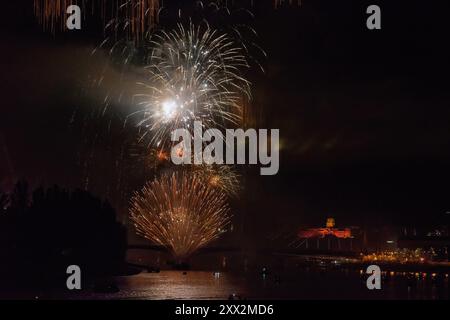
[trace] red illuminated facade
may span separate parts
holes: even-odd
[[[327,219],[327,223],[325,228],[315,228],[303,229],[299,230],[298,235],[301,238],[323,238],[327,236],[331,236],[344,239],[349,238],[353,238],[352,233],[350,228],[334,228],[335,223],[333,218]]]

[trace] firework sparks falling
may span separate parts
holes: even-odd
[[[233,170],[232,166],[222,165],[210,165],[205,164],[201,165],[193,165],[192,168],[193,173],[199,177],[200,179],[213,188],[221,190],[230,196],[236,197],[240,190],[240,175]]]
[[[138,234],[157,244],[165,246],[176,258],[181,259],[189,257],[193,252],[209,243],[223,233],[229,222],[230,216],[225,194],[204,184],[197,176],[184,173],[175,173],[171,175],[163,175],[158,179],[147,184],[140,192],[136,192],[133,197],[130,212],[131,218],[134,222]]]
[[[160,9],[160,0],[90,0],[90,10],[87,11],[86,0],[34,0],[34,12],[39,23],[43,26],[44,30],[54,33],[58,30],[62,31],[66,29],[67,8],[71,5],[77,5],[81,7],[83,13],[88,12],[93,14],[99,9],[106,30],[111,29],[116,35],[126,29],[127,37],[137,42],[141,40],[149,30],[150,30],[158,23],[158,13]]]
[[[66,11],[69,6],[73,5],[77,5],[84,6],[84,0],[34,0],[34,12],[39,24],[42,25],[43,29],[50,32],[54,33],[58,30],[66,30],[66,19],[67,15]]]
[[[222,127],[226,123],[239,123],[241,119],[242,98],[250,98],[250,83],[241,74],[241,69],[249,67],[244,51],[228,36],[208,27],[196,27],[191,23],[187,29],[180,24],[177,29],[170,32],[161,32],[155,35],[151,41],[153,47],[146,70],[146,81],[139,83],[144,92],[135,96],[142,108],[137,114],[143,115],[138,125],[147,127],[147,132],[151,132],[157,145],[163,144],[172,130],[179,128],[185,128],[191,131],[194,120],[202,121],[204,128],[213,128]]]
[[[294,6],[292,5],[301,6],[302,4],[302,0],[274,0],[273,8],[277,9],[282,6],[285,5]]]
[[[170,150],[164,150],[164,149],[148,147],[148,146],[140,141],[136,141],[136,143],[133,143],[129,150],[129,154],[131,158],[137,165],[145,170],[153,170],[158,168],[164,165],[168,165],[170,161]]]
[[[105,31],[115,38],[124,37],[129,40],[134,40],[135,44],[141,42],[155,26],[158,22],[158,15],[160,8],[160,0],[102,0],[102,4],[100,7],[102,19],[105,23]]]

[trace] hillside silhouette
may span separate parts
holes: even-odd
[[[119,274],[124,267],[127,243],[126,236],[126,230],[123,225],[116,221],[116,211],[107,203],[85,191],[79,190],[69,191],[56,186],[48,188],[40,187],[31,191],[26,181],[19,181],[10,195],[0,191],[0,262],[0,283],[7,286],[18,287],[30,287],[37,288],[53,286],[61,287],[65,285],[67,276],[66,271],[68,266],[74,264],[80,266],[83,280],[98,277]]]

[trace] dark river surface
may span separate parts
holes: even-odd
[[[232,293],[245,299],[449,299],[449,287],[448,278],[438,281],[434,280],[430,277],[409,278],[400,274],[383,278],[381,290],[368,290],[366,286],[366,276],[355,270],[301,270],[296,274],[269,275],[255,274],[240,274],[224,272],[216,273],[209,271],[187,271],[185,275],[180,271],[162,271],[158,273],[141,273],[136,275],[116,278],[116,283],[121,291],[110,294],[87,292],[66,297],[70,299],[228,299]]]
[[[144,265],[160,263],[162,271],[152,273],[144,271],[133,275],[116,277],[107,281],[120,290],[114,293],[98,293],[92,286],[85,286],[82,291],[59,290],[40,292],[22,292],[15,294],[8,292],[0,294],[0,298],[51,299],[77,299],[85,300],[134,299],[227,299],[233,294],[244,299],[390,299],[449,299],[449,269],[439,273],[409,271],[405,270],[397,271],[383,270],[382,286],[381,290],[369,290],[366,285],[367,276],[361,266],[320,260],[305,262],[297,258],[258,258],[253,261],[246,259],[228,257],[225,264],[222,256],[206,256],[190,265],[192,270],[185,271],[167,270],[169,266],[163,264],[164,259],[159,256],[143,260],[147,255],[136,254],[133,259],[132,263]],[[263,272],[265,266],[267,271]]]

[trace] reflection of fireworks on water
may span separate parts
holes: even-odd
[[[191,24],[187,30],[180,23],[177,29],[170,32],[161,32],[155,35],[151,43],[154,47],[149,58],[149,65],[145,68],[149,76],[144,83],[140,83],[145,92],[135,95],[143,109],[136,113],[143,116],[138,125],[147,127],[147,133],[153,133],[153,143],[159,145],[169,138],[172,130],[179,128],[192,129],[193,120],[200,120],[206,128],[221,127],[225,122],[239,123],[243,97],[250,97],[250,83],[240,75],[240,69],[249,67],[246,58],[240,47],[228,36],[208,27],[200,28]]]
[[[221,190],[230,196],[236,197],[240,190],[240,176],[231,166],[225,165],[210,165],[204,164],[202,165],[192,165],[192,169],[194,174],[198,176],[200,179],[213,188]]]
[[[224,232],[229,222],[229,209],[226,203],[226,194],[204,184],[198,177],[184,173],[175,173],[171,175],[163,175],[158,179],[147,184],[140,192],[136,192],[133,197],[130,212],[131,218],[134,222],[138,234],[157,244],[165,246],[176,258],[181,259],[189,257],[192,253],[218,237]]]

